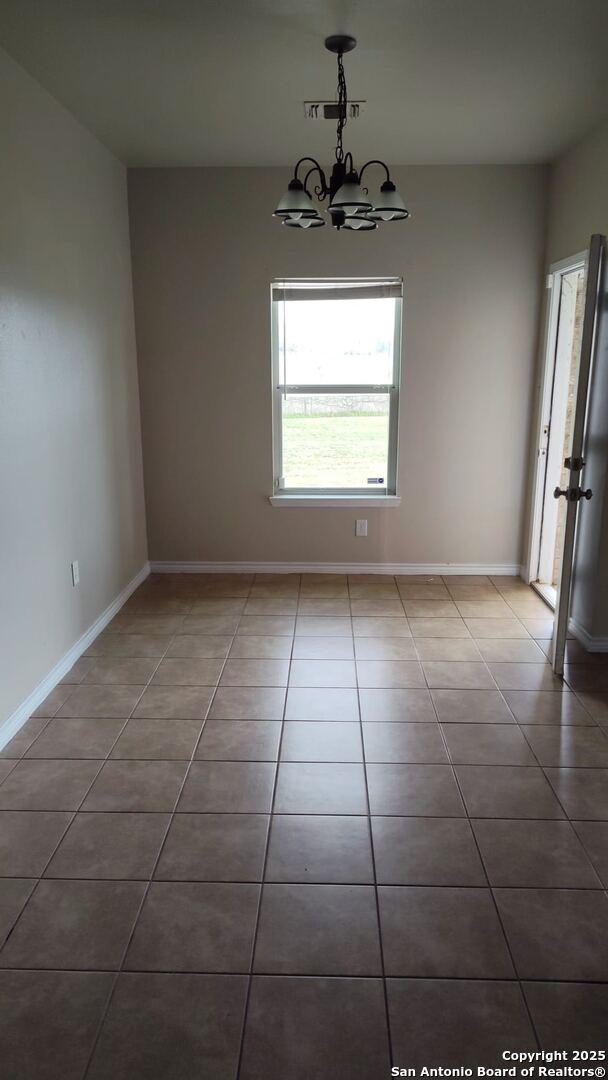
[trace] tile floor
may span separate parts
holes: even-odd
[[[238,1080],[383,1080],[392,1062],[401,1066],[499,1064],[502,1049],[606,1048],[608,1021],[608,657],[591,656],[570,640],[565,682],[554,678],[547,660],[552,617],[542,601],[516,578],[184,575],[149,578],[0,756],[0,1037],[4,1075],[11,1080]]]

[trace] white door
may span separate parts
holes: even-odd
[[[568,451],[563,463],[566,479],[564,487],[556,486],[554,496],[556,500],[564,500],[566,508],[561,539],[561,569],[557,590],[552,656],[553,670],[563,675],[565,646],[573,600],[577,589],[589,591],[593,586],[585,564],[593,567],[593,559],[589,559],[590,548],[597,540],[599,513],[590,512],[589,500],[603,492],[594,491],[591,482],[594,475],[599,479],[605,470],[606,432],[599,429],[605,425],[604,409],[591,408],[591,404],[602,405],[598,398],[603,395],[605,356],[601,356],[600,380],[595,378],[594,363],[597,359],[597,346],[603,323],[606,319],[606,242],[604,236],[594,235],[591,240],[587,261],[583,318],[577,386]]]
[[[554,606],[560,573],[561,544],[566,513],[566,506],[554,497],[555,487],[565,485],[567,478],[563,465],[564,459],[569,455],[580,353],[583,307],[585,296],[585,275],[587,252],[583,258],[551,270],[551,331],[545,363],[546,400],[543,404],[545,410],[540,451],[544,472],[538,553],[535,565],[534,585],[548,602]]]

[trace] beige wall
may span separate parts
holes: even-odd
[[[146,549],[125,169],[66,112],[0,50],[0,698],[0,722],[9,717],[146,561]],[[76,589],[71,586],[70,561],[78,558],[82,582]]]
[[[520,564],[522,520],[545,226],[546,171],[540,167],[478,167],[418,167],[396,170],[395,178],[413,211],[412,221],[384,226],[373,234],[335,233],[328,228],[307,234],[284,228],[270,215],[289,179],[287,169],[139,169],[128,172],[150,555],[153,560],[446,563]],[[266,500],[272,483],[269,309],[269,282],[276,276],[330,276],[401,274],[405,280],[402,404],[400,428],[400,509],[273,509]],[[354,537],[355,516],[369,519],[368,539]]]
[[[580,506],[571,613],[591,636],[608,638],[608,292],[604,291],[602,304],[603,316],[591,386],[591,405],[588,421],[588,464],[583,477],[584,486],[593,488],[593,500]],[[562,157],[551,170],[547,251],[547,265],[587,249],[592,233],[608,234],[608,121]]]
[[[586,249],[592,233],[608,234],[608,121],[561,157],[551,169],[549,193],[549,216],[547,246],[547,263],[551,264]]]

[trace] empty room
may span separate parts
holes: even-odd
[[[386,1080],[390,1077],[604,1077],[608,1038],[608,4],[593,0],[0,0],[0,1075],[3,1080]]]

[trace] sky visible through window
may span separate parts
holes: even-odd
[[[279,370],[281,381],[291,385],[314,384],[391,384],[393,379],[393,349],[395,314],[395,300],[391,298],[290,301],[279,304]]]

